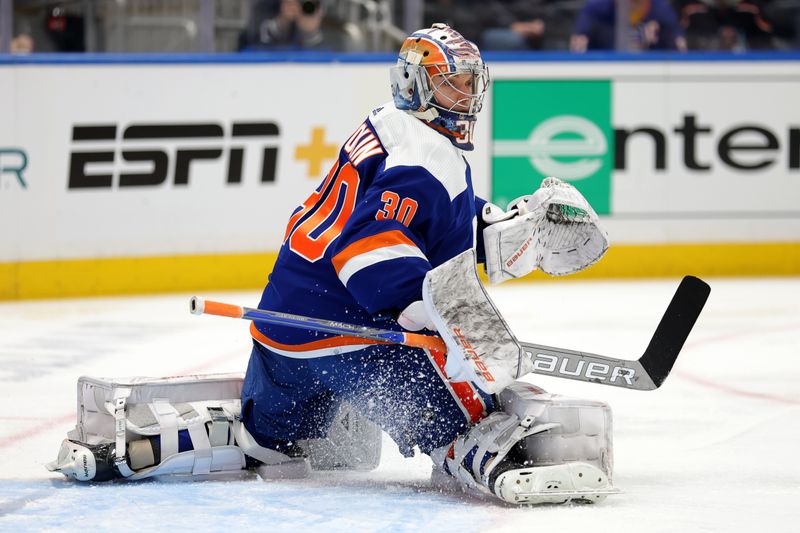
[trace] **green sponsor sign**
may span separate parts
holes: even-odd
[[[492,202],[504,208],[512,199],[533,192],[546,176],[555,176],[571,183],[580,191],[599,214],[610,214],[611,176],[613,165],[613,130],[611,122],[611,82],[607,80],[543,81],[534,80],[522,81],[498,80],[493,83],[492,197]]]

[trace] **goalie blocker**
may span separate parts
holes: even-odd
[[[80,481],[134,480],[163,475],[208,476],[242,475],[246,469],[254,468],[263,479],[305,477],[310,470],[371,470],[379,465],[382,431],[342,401],[325,438],[298,442],[285,454],[259,446],[240,421],[242,376],[237,374],[216,375],[156,378],[109,379],[82,377],[78,380],[77,424],[62,443],[57,460],[46,465],[48,469]]]

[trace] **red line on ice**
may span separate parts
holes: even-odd
[[[742,337],[746,337],[768,333],[787,331],[800,331],[800,324],[786,324],[779,326],[767,327],[756,330],[746,330],[728,334],[708,337],[688,342],[687,345],[692,347],[705,344],[709,344],[719,342],[723,342]]]
[[[50,417],[22,416],[0,416],[0,421],[26,421],[31,422],[37,420],[50,420]]]
[[[48,430],[53,429],[54,425],[63,423],[75,419],[76,416],[74,412],[73,413],[62,415],[58,417],[52,418],[38,425],[21,432],[11,435],[0,440],[0,448],[14,444],[20,441],[37,435]]]
[[[729,393],[735,395],[759,399],[768,400],[791,405],[800,405],[800,400],[796,400],[768,394],[736,388],[692,375],[682,371],[675,371],[676,374],[685,379],[697,384]]]
[[[791,405],[800,405],[800,400],[732,387],[722,383],[706,379],[681,370],[676,370],[672,372],[687,380],[699,385],[723,391],[734,395],[758,399],[774,401],[780,403]],[[769,333],[785,331],[791,331],[800,329],[800,325],[796,324],[789,324],[787,325],[770,327],[757,330],[741,331],[727,335],[723,335],[701,339],[687,343],[687,346],[692,347],[705,344],[710,344],[718,342],[725,342],[738,338]]]

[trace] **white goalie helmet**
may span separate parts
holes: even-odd
[[[429,28],[417,31],[406,38],[400,50],[397,64],[389,71],[395,104],[398,109],[404,110],[425,121],[432,122],[435,129],[454,137],[465,136],[477,114],[481,110],[489,82],[489,74],[476,45],[445,24],[438,23]]]

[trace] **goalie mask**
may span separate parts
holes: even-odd
[[[476,45],[445,24],[436,23],[430,28],[418,31],[409,36],[402,45],[397,63],[390,71],[390,75],[394,101],[397,108],[406,111],[427,123],[436,130],[450,138],[454,145],[465,150],[473,150],[472,133],[477,114],[481,109],[489,81],[488,70]]]

